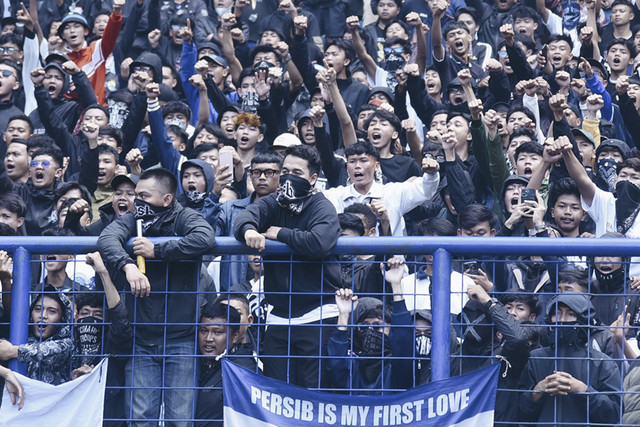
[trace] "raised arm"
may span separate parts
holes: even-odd
[[[236,17],[231,13],[227,13],[222,16],[221,28],[219,40],[222,45],[224,55],[229,65],[229,68],[234,84],[239,85],[239,79],[242,69],[242,65],[236,56],[232,37],[230,30],[237,25]]]
[[[446,0],[436,0],[432,8],[433,16],[433,22],[431,32],[431,39],[434,59],[439,62],[443,60],[445,55],[445,51],[442,39],[442,30],[441,21],[450,3]]]
[[[319,83],[326,85],[330,93],[336,114],[340,123],[343,139],[344,148],[347,148],[357,141],[355,129],[347,108],[337,84],[336,77],[336,73],[333,68],[327,67],[327,69],[322,72],[318,72],[317,76]]]
[[[586,205],[591,206],[597,187],[589,177],[586,172],[582,164],[575,155],[572,150],[572,145],[568,138],[564,136],[561,136],[553,142],[549,152],[552,155],[560,153],[566,165],[568,171],[571,177],[575,182],[579,190]]]
[[[346,19],[346,25],[352,36],[353,44],[356,53],[366,72],[370,79],[375,80],[377,66],[373,58],[367,52],[364,42],[360,36],[359,29],[360,29],[359,22],[359,18],[356,16],[351,16]]]

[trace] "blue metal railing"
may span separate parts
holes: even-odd
[[[434,254],[433,318],[432,333],[432,379],[437,380],[449,377],[449,360],[450,318],[449,314],[451,261],[451,256],[486,256],[539,255],[569,255],[592,256],[602,255],[617,256],[640,256],[640,246],[635,239],[523,238],[417,237],[356,237],[352,238],[340,238],[334,250],[338,254],[366,254],[377,255],[393,253],[407,255]],[[49,237],[22,237],[18,238],[0,237],[0,248],[13,254],[14,269],[11,314],[10,340],[17,345],[27,342],[28,333],[30,274],[31,255],[59,253],[86,253],[96,250],[97,237],[75,237],[71,238]],[[231,237],[219,237],[213,254],[237,254],[256,253]],[[269,241],[263,254],[280,255],[292,254],[290,248],[279,242]],[[11,368],[24,373],[24,366],[13,359],[10,364]],[[154,242],[166,241],[174,238],[154,238]]]

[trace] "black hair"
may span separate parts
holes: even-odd
[[[253,68],[243,68],[240,74],[238,79],[239,87],[241,87],[242,83],[243,80],[247,77],[253,77],[255,76],[255,72]]]
[[[338,219],[339,223],[342,230],[352,230],[356,232],[359,236],[363,236],[365,234],[365,230],[363,221],[357,216],[351,213],[338,213]]]
[[[253,64],[255,57],[258,53],[273,53],[275,56],[277,61],[281,63],[282,59],[280,55],[276,50],[276,49],[271,46],[267,45],[257,45],[251,50],[250,54],[251,64]]]
[[[75,235],[71,230],[67,229],[57,226],[51,226],[42,231],[42,236],[66,237],[76,236]]]
[[[195,149],[194,144],[197,137],[200,133],[204,130],[213,135],[218,139],[218,143],[227,144],[227,139],[226,135],[222,129],[217,125],[209,122],[205,122],[197,126],[194,131],[191,137],[187,142],[187,148],[188,152],[192,152]],[[191,158],[195,158],[195,155],[192,155]]]
[[[511,115],[512,115],[517,112],[521,112],[525,114],[534,124],[536,124],[536,120],[535,116],[532,111],[528,108],[524,106],[516,106],[511,108],[510,108],[507,113],[506,120],[508,122]]]
[[[527,153],[536,154],[542,157],[543,153],[543,146],[537,142],[532,141],[528,141],[523,143],[516,149],[514,157],[517,161],[518,156],[522,153]]]
[[[91,207],[91,195],[87,188],[83,185],[75,181],[70,182],[66,182],[61,184],[56,188],[55,193],[55,198],[56,202],[65,194],[72,190],[79,190],[82,196],[82,199],[88,202]]]
[[[418,223],[418,229],[421,236],[456,236],[457,232],[456,227],[449,221],[443,218],[434,217],[428,218]]]
[[[589,292],[589,277],[587,271],[575,268],[568,268],[558,272],[558,276],[557,283],[575,283],[579,285],[585,292]],[[594,282],[591,283],[592,287],[591,292],[596,293],[593,288]]]
[[[462,14],[466,14],[470,15],[476,24],[478,24],[480,17],[476,9],[472,7],[464,7],[457,10],[454,17],[455,21],[459,21],[458,20]]]
[[[455,22],[450,22],[447,26],[443,34],[444,39],[446,40],[447,38],[448,33],[455,30],[461,29],[465,31],[470,35],[470,31],[466,24],[459,22],[453,21]]]
[[[528,6],[523,5],[519,5],[511,9],[511,13],[514,23],[516,18],[528,18],[532,19],[535,23],[539,23],[539,15],[537,11]]]
[[[484,205],[478,204],[470,204],[458,215],[458,228],[460,229],[469,230],[481,223],[488,222],[491,229],[495,229],[498,225],[498,220],[494,213],[489,208]]]
[[[411,45],[409,40],[406,40],[399,37],[392,37],[390,38],[385,40],[384,45],[385,48],[392,47],[390,46],[398,44],[402,47],[404,55],[405,54],[411,54]]]
[[[630,168],[634,170],[636,172],[640,172],[640,159],[636,157],[631,157],[626,159],[621,163],[620,162],[617,166],[617,170],[618,174],[623,168]]]
[[[98,135],[101,136],[107,136],[115,139],[117,147],[122,147],[123,141],[123,134],[121,130],[110,125],[106,125],[99,128]]]
[[[518,288],[513,288],[511,289],[507,289],[501,299],[502,304],[505,305],[511,303],[522,303],[528,306],[532,314],[539,316],[542,310],[542,306],[537,296],[531,293],[522,292],[522,290]]]
[[[168,101],[162,108],[163,118],[172,113],[179,113],[183,114],[186,118],[188,123],[190,122],[192,113],[188,105],[180,101]]]
[[[248,299],[245,294],[236,292],[228,292],[230,293],[225,293],[218,296],[213,302],[214,305],[218,303],[227,304],[230,306],[229,301],[237,301],[241,302],[244,307],[246,311],[250,316],[251,313],[250,304]],[[237,313],[241,316],[240,312]]]
[[[97,109],[102,111],[105,115],[107,119],[108,122],[110,117],[109,111],[107,108],[99,104],[95,103],[88,106],[84,109],[83,116],[88,111],[93,109]]]
[[[344,150],[344,154],[345,158],[349,159],[349,156],[356,155],[366,155],[371,156],[379,162],[380,156],[378,150],[368,141],[363,142],[358,142],[354,144],[349,146],[348,148]]]
[[[524,127],[519,127],[515,129],[514,129],[512,133],[509,137],[509,142],[513,142],[512,141],[515,137],[525,136],[529,137],[531,141],[535,141],[535,135],[534,131],[528,128]]]
[[[560,196],[565,195],[573,195],[580,199],[580,192],[574,180],[568,177],[557,180],[551,182],[549,186],[548,200],[548,204],[549,208],[553,208],[557,201]]]
[[[110,154],[114,157],[116,165],[118,164],[119,156],[119,152],[118,154],[117,150],[110,146],[105,144],[100,144],[102,145],[98,145],[97,150],[98,148],[98,156],[102,154]]]
[[[536,48],[536,44],[534,40],[533,40],[528,36],[524,34],[519,33],[515,33],[517,34],[514,34],[514,39],[516,43],[520,43],[524,45],[525,48],[530,50],[535,53]],[[500,45],[499,50],[501,47]]]
[[[358,323],[362,323],[365,319],[370,318],[378,318],[383,320],[387,324],[391,324],[391,312],[389,308],[381,304],[378,304],[374,306],[362,312],[362,313],[356,321]]]
[[[372,104],[363,104],[360,109],[358,113],[359,114],[363,112],[364,111],[375,111],[379,108],[378,107]]]
[[[10,43],[14,44],[18,46],[19,50],[23,51],[24,49],[24,38],[20,37],[14,33],[6,33],[1,36],[0,37],[0,44],[5,44]]]
[[[383,35],[384,33],[386,37],[386,33],[388,29],[391,25],[396,24],[400,25],[408,36],[411,37],[412,33],[410,26],[403,21],[396,18],[394,18],[385,26],[383,30]]]
[[[7,122],[7,126],[8,128],[8,124],[14,121],[18,120],[23,121],[28,123],[30,130],[29,134],[33,133],[34,126],[32,121],[27,115],[23,114],[17,114],[12,116],[11,116]]]
[[[277,34],[280,39],[280,41],[287,41],[287,40],[281,29],[274,26],[270,26],[262,29],[259,34],[259,38],[261,39],[264,32],[269,31]]]
[[[224,319],[225,326],[227,326],[231,336],[239,331],[241,319],[239,312],[234,307],[218,302],[211,304],[212,303],[207,304],[201,309],[200,322],[202,322],[203,318],[214,319]],[[229,335],[227,338],[230,344],[232,339]]]
[[[363,219],[362,221],[367,230],[377,226],[377,217],[368,206],[362,203],[355,203],[344,208],[344,213],[357,214],[363,215]]]
[[[282,168],[283,157],[275,151],[270,150],[258,153],[252,158],[251,163],[251,167],[257,164],[261,164],[270,163],[278,164],[279,168]]]
[[[139,181],[150,179],[154,179],[156,182],[161,194],[171,194],[175,197],[177,190],[177,186],[178,184],[175,175],[168,170],[163,168],[152,168],[144,171],[140,176]]]
[[[190,17],[186,14],[176,14],[171,17],[170,21],[170,25],[177,25],[186,27],[189,23],[188,19],[186,18]],[[190,27],[192,30],[195,23],[195,20],[191,18],[191,23]]]
[[[606,49],[607,53],[611,48],[612,46],[617,45],[623,45],[630,53],[630,57],[631,59],[635,58],[636,54],[636,50],[635,45],[633,41],[633,39],[625,40],[627,39],[618,38],[613,40],[607,45]]]
[[[364,125],[365,130],[369,127],[371,121],[375,118],[388,121],[394,128],[395,131],[399,133],[402,129],[401,122],[400,120],[395,114],[383,109],[378,108],[374,112],[368,119]]]
[[[19,217],[25,217],[27,211],[27,207],[25,203],[21,197],[17,193],[13,192],[8,192],[0,195],[0,208],[6,209],[10,212],[15,214]]]
[[[0,60],[0,64],[8,66],[14,69],[14,70],[16,74],[16,79],[21,82],[22,81],[21,76],[21,69],[17,63],[8,59],[2,59],[4,60]]]
[[[104,308],[103,299],[103,292],[82,292],[74,294],[74,299],[76,310],[79,312],[81,308],[87,306],[97,308]]]
[[[453,111],[448,113],[447,118],[447,123],[451,120],[456,117],[462,117],[469,124],[471,124],[472,119],[470,115],[466,113],[457,111]]]
[[[181,143],[187,144],[189,139],[188,135],[185,130],[184,130],[180,127],[176,125],[170,125],[166,127],[166,132],[175,134],[177,136]]]
[[[329,47],[334,46],[341,50],[345,52],[345,58],[350,61],[349,65],[353,64],[355,57],[355,51],[352,43],[351,42],[341,38],[336,38],[326,43],[325,52]]]
[[[190,151],[190,154],[189,159],[197,159],[198,155],[202,153],[210,151],[216,149],[214,150],[219,150],[219,147],[220,148],[218,144],[210,143],[204,143],[199,145]]]
[[[57,163],[58,168],[62,168],[63,164],[63,155],[60,149],[55,146],[48,146],[40,148],[33,154],[32,158],[35,159],[36,157],[46,155],[52,157],[53,161]]]
[[[554,34],[549,37],[547,41],[547,45],[548,45],[555,42],[563,41],[569,44],[570,49],[568,50],[572,51],[574,46],[570,36],[563,34]]]
[[[628,1],[624,0],[616,0],[611,4],[611,8],[609,9],[613,9],[613,7],[620,5],[627,6],[633,14],[634,12],[634,8],[632,4]]]
[[[306,145],[294,145],[288,147],[285,151],[285,158],[290,155],[303,159],[307,161],[310,174],[311,175],[320,173],[322,166],[321,160],[318,151]]]

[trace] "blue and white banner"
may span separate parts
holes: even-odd
[[[486,426],[493,425],[498,376],[500,364],[494,364],[469,374],[420,386],[405,392],[386,396],[351,396],[313,391],[255,374],[224,359],[223,367],[224,425],[228,427],[248,426],[255,427],[285,427],[306,425],[313,426],[331,425],[350,426]]]

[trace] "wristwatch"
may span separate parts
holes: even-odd
[[[492,297],[491,299],[484,304],[484,308],[486,312],[489,312],[490,308],[494,305],[499,303],[499,302],[496,297]]]
[[[538,224],[533,228],[528,230],[530,238],[531,237],[535,236],[540,233],[546,229],[546,225],[544,224]]]

